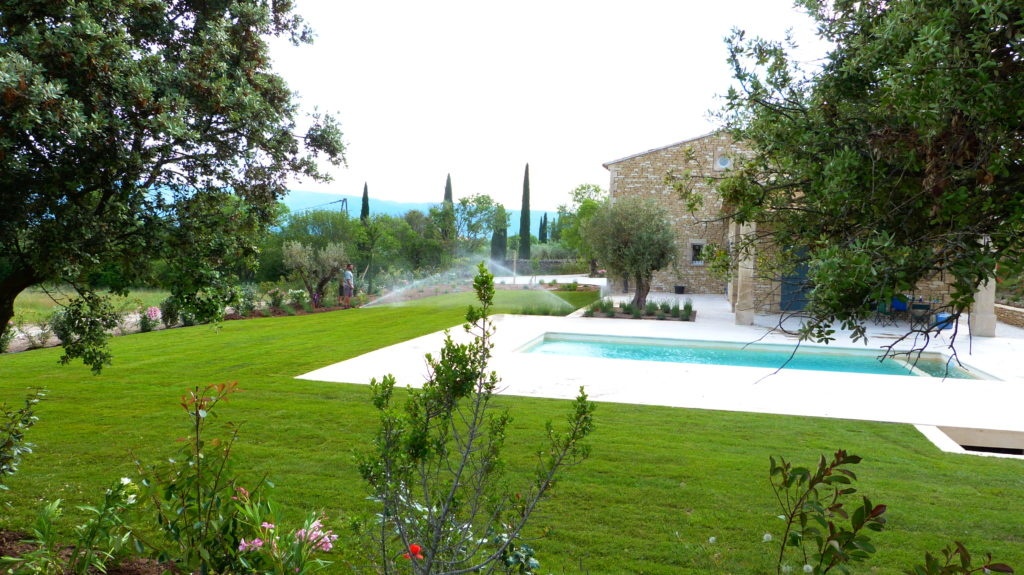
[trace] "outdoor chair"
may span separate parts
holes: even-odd
[[[892,297],[890,310],[894,320],[905,319],[908,317],[908,305],[907,301],[899,297]]]
[[[927,303],[914,303],[910,305],[909,315],[910,327],[912,330],[918,327],[924,330],[928,330],[931,326],[931,305]]]
[[[897,321],[893,314],[893,311],[891,306],[885,302],[880,301],[875,304],[875,309],[872,320],[874,324],[882,327],[896,325]]]

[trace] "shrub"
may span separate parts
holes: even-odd
[[[285,291],[277,287],[273,287],[266,291],[266,296],[269,300],[269,307],[276,309],[280,309],[284,304],[287,295]]]
[[[160,561],[171,561],[185,572],[221,573],[242,571],[244,567],[238,556],[238,546],[244,536],[235,497],[245,491],[231,473],[231,453],[238,432],[236,426],[228,425],[228,439],[212,440],[206,437],[210,413],[238,387],[233,382],[195,389],[183,397],[181,405],[189,417],[191,434],[184,442],[179,455],[160,466],[145,468],[137,463],[148,508],[152,513],[162,538],[152,543]]]
[[[6,352],[17,333],[17,330],[13,322],[8,322],[0,333],[0,353]]]
[[[259,296],[256,287],[251,284],[244,284],[239,288],[238,292],[237,313],[243,316],[250,316],[254,314],[258,308]]]
[[[393,400],[396,383],[392,375],[371,382],[372,400],[380,415],[380,428],[370,448],[359,457],[359,469],[380,508],[377,527],[371,530],[378,572],[451,573],[489,572],[503,568],[508,572],[529,573],[537,566],[531,550],[518,540],[536,504],[545,497],[560,469],[583,461],[590,452],[583,442],[592,429],[593,406],[581,389],[568,420],[568,429],[559,432],[549,423],[546,430],[551,446],[542,452],[531,484],[523,489],[513,489],[502,473],[501,450],[510,418],[506,411],[491,404],[499,379],[495,373],[487,371],[493,328],[488,314],[494,297],[493,277],[481,263],[474,285],[480,306],[470,306],[464,327],[474,338],[469,343],[455,343],[448,333],[439,359],[427,354],[430,376],[420,389],[407,388],[404,406]],[[409,569],[399,569],[396,561],[409,563]]]
[[[173,297],[169,297],[160,304],[161,314],[161,319],[166,327],[173,327],[178,324],[181,314],[181,309],[179,304]]]
[[[649,316],[653,316],[659,310],[658,304],[652,301],[647,301],[644,310],[644,315]]]
[[[35,414],[35,407],[46,395],[46,389],[35,389],[27,394],[22,407],[13,411],[6,403],[0,404],[0,450],[0,490],[6,490],[5,477],[17,472],[22,456],[27,453],[31,453],[33,445],[25,440],[25,434],[38,420]]]
[[[129,478],[123,478],[111,488],[106,490],[103,504],[98,507],[82,506],[78,508],[94,516],[75,528],[76,542],[71,546],[62,545],[58,540],[57,522],[62,516],[62,500],[58,499],[48,503],[40,510],[27,543],[34,545],[33,549],[16,557],[3,557],[0,562],[8,566],[8,573],[19,574],[51,574],[73,573],[77,575],[89,575],[93,573],[106,573],[106,563],[123,549],[133,540],[131,530],[124,521],[125,512],[135,503],[137,488]]]
[[[783,571],[787,550],[792,548],[797,559],[804,567],[804,572],[825,573],[834,568],[847,572],[847,564],[867,560],[875,550],[866,531],[882,531],[885,521],[886,505],[875,505],[865,496],[859,506],[849,510],[844,500],[858,491],[851,484],[857,478],[850,466],[860,463],[861,457],[837,450],[830,461],[823,456],[819,458],[817,468],[795,467],[784,459],[770,458],[770,477],[772,489],[780,505],[785,526],[779,539],[778,566]],[[851,520],[848,529],[841,520]]]
[[[156,328],[161,319],[161,311],[159,307],[154,306],[150,306],[139,315],[139,327],[141,332],[149,332]]]
[[[287,303],[297,309],[306,306],[309,302],[309,296],[305,290],[297,289],[290,289],[287,293]]]

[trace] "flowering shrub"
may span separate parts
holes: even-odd
[[[269,304],[271,308],[279,309],[283,306],[287,293],[277,287],[273,287],[266,291],[266,296],[269,300]]]
[[[240,487],[237,496],[241,520],[250,533],[239,540],[238,551],[241,564],[251,573],[272,573],[276,575],[301,575],[319,570],[330,563],[317,557],[317,553],[330,552],[337,538],[333,531],[324,529],[322,517],[314,513],[309,516],[301,528],[290,531],[277,526],[281,524],[276,510],[270,502],[254,496]]]
[[[150,306],[139,316],[139,327],[141,332],[149,332],[156,328],[160,321],[162,316],[160,308],[156,306]]]
[[[307,292],[300,289],[290,289],[287,293],[287,299],[289,304],[293,306],[300,307],[304,306],[309,300]]]

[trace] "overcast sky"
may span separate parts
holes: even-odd
[[[328,184],[295,182],[293,189],[360,195],[366,181],[371,199],[441,202],[447,173],[451,175],[455,199],[486,193],[510,209],[520,209],[524,166],[530,165],[531,208],[548,211],[568,202],[570,190],[585,182],[608,188],[608,172],[601,164],[704,134],[716,128],[707,111],[718,107],[730,81],[724,38],[734,26],[767,38],[782,39],[789,28],[808,51],[805,60],[824,52],[812,35],[812,20],[792,6],[792,0],[620,0],[420,1],[298,0],[298,10],[317,32],[316,43],[295,48],[282,42],[272,46],[276,68],[300,96],[303,108],[331,111],[340,121],[348,149],[348,167],[330,170],[336,179]]]

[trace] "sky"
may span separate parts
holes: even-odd
[[[334,182],[294,181],[292,189],[361,196],[365,182],[370,198],[407,202],[441,202],[449,173],[455,199],[485,193],[511,210],[520,209],[525,166],[529,164],[531,209],[553,210],[569,201],[571,190],[584,183],[608,188],[609,175],[604,163],[706,134],[717,127],[708,110],[720,108],[731,79],[724,39],[735,26],[752,34],[781,41],[789,29],[805,51],[800,60],[812,60],[825,52],[813,34],[813,22],[787,0],[615,0],[522,0],[515,2],[444,0],[297,0],[297,10],[317,33],[314,45],[271,44],[275,69],[298,94],[303,111],[331,112],[339,120],[347,147],[347,167],[330,168]]]

